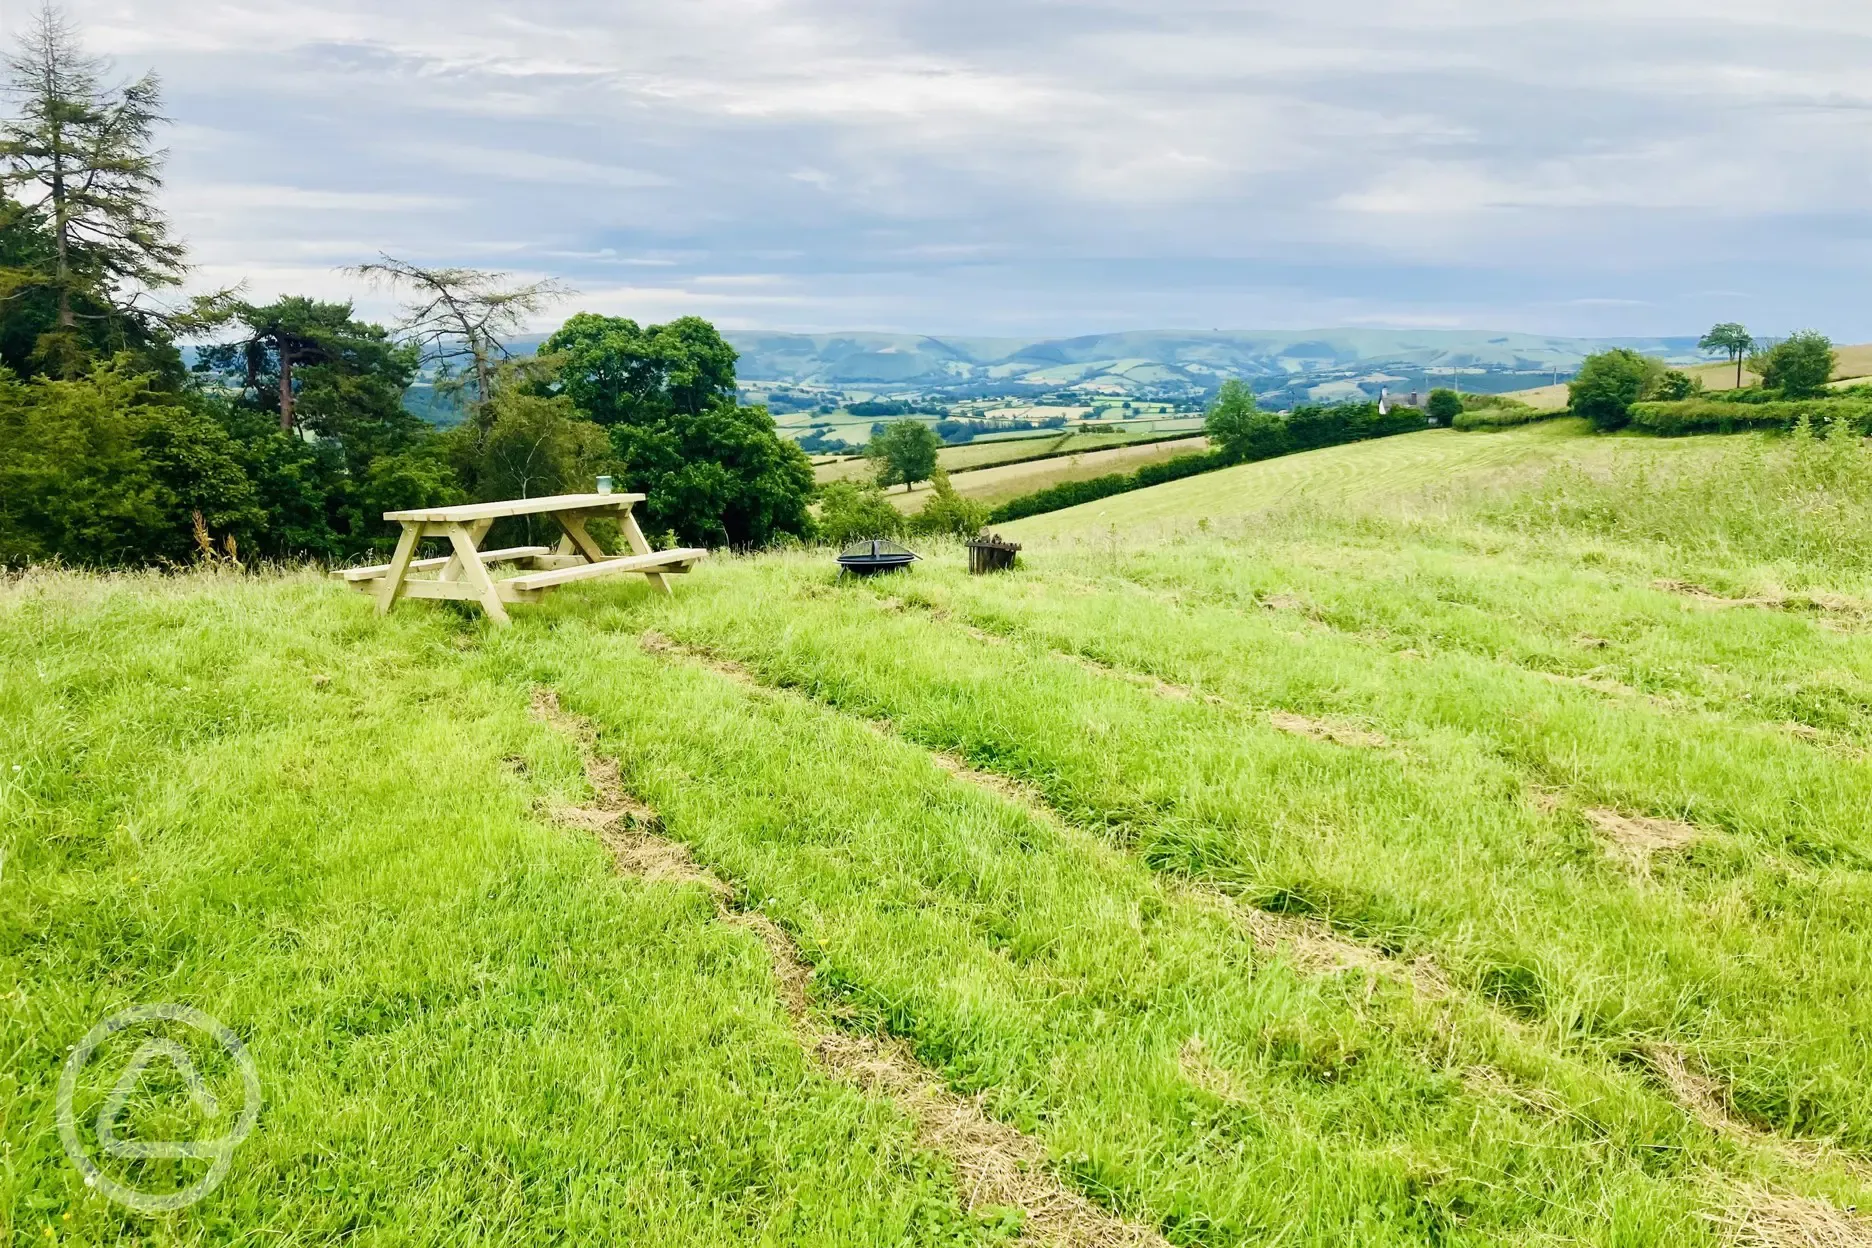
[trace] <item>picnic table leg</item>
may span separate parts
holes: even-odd
[[[461,575],[466,584],[477,592],[480,602],[490,619],[498,626],[504,627],[510,624],[510,619],[479,554],[475,539],[469,527],[459,524],[450,524],[447,531],[456,559],[461,564]]]
[[[463,566],[460,554],[452,552],[449,561],[437,576],[439,581],[451,582],[460,578]],[[492,525],[493,520],[479,520],[467,526],[470,538],[477,550]]]
[[[634,554],[643,555],[652,553],[652,549],[644,535],[631,509],[626,506],[619,518],[620,529]],[[644,574],[651,585],[667,596],[673,596],[673,592],[666,576],[654,572]]]
[[[404,522],[398,544],[376,595],[376,606],[379,614],[388,613],[400,594],[425,526],[420,523]]]
[[[589,562],[601,562],[607,557],[585,528],[585,515],[577,512],[563,512],[554,514],[563,531],[562,546],[569,544],[570,548],[566,553],[579,553]]]

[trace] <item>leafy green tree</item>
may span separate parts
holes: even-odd
[[[1627,348],[1615,348],[1586,357],[1579,372],[1569,384],[1570,406],[1574,414],[1589,419],[1596,431],[1607,432],[1623,428],[1630,420],[1630,406],[1644,399],[1664,371],[1662,364]]]
[[[884,488],[900,483],[908,490],[915,482],[930,479],[936,470],[942,442],[928,424],[912,419],[892,421],[866,445],[865,455],[873,462],[877,483]]]
[[[734,371],[736,354],[708,322],[690,316],[663,326],[641,327],[629,320],[582,313],[568,320],[541,348],[551,356],[557,375],[537,389],[570,398],[579,413],[607,429],[625,488],[648,496],[641,509],[652,531],[671,530],[689,544],[765,545],[782,534],[806,535],[812,524],[807,508],[814,486],[811,464],[796,444],[781,438],[766,408],[739,406]]]
[[[1743,361],[1754,348],[1754,339],[1741,323],[1718,323],[1698,341],[1699,349],[1708,352],[1721,352],[1729,356],[1736,365],[1736,388],[1741,389],[1743,380]]]
[[[1453,390],[1445,388],[1437,388],[1430,393],[1427,406],[1427,415],[1441,427],[1451,427],[1464,410],[1463,396]]]
[[[197,369],[236,378],[255,403],[277,410],[280,430],[288,432],[303,424],[316,433],[340,437],[359,425],[360,412],[370,412],[378,423],[400,424],[405,432],[414,432],[416,425],[394,417],[418,366],[417,347],[393,343],[383,327],[354,320],[352,303],[320,301],[301,296],[287,296],[264,306],[228,298],[204,301],[198,314],[204,325],[217,328],[232,325],[242,331],[236,341],[208,346],[199,352]]]
[[[1802,331],[1771,348],[1762,361],[1763,382],[1766,387],[1779,390],[1789,398],[1809,398],[1824,392],[1838,361],[1829,338],[1815,331]]]
[[[692,417],[738,401],[735,373],[736,353],[707,320],[684,317],[665,325],[641,327],[629,319],[582,313],[572,317],[542,346],[542,352],[559,356],[559,386],[588,417],[607,428],[622,425],[651,426],[680,417]]]
[[[476,497],[486,500],[539,497],[592,490],[595,478],[616,466],[610,440],[603,428],[582,418],[566,396],[548,397],[516,391],[503,393],[497,389],[472,419],[450,432],[451,454],[459,478]]]
[[[161,188],[162,153],[153,147],[155,129],[162,121],[160,83],[152,73],[120,87],[105,86],[106,63],[83,53],[75,26],[48,3],[28,26],[3,68],[18,114],[0,124],[0,160],[25,216],[13,222],[42,225],[51,245],[42,250],[16,248],[0,278],[0,297],[41,290],[51,298],[52,324],[34,343],[34,364],[48,372],[68,378],[83,370],[95,352],[95,336],[81,328],[82,319],[117,330],[118,346],[127,346],[126,336],[149,337],[155,314],[137,303],[144,290],[178,284],[185,267],[185,248],[173,235],[155,200]]]
[[[946,471],[938,466],[932,474],[932,495],[922,510],[909,519],[909,530],[916,534],[953,536],[971,538],[979,534],[987,522],[990,509],[986,504],[963,497],[955,490]]]
[[[1273,457],[1290,449],[1285,423],[1278,415],[1261,410],[1252,391],[1247,384],[1236,378],[1223,383],[1205,418],[1205,431],[1210,441],[1232,460],[1243,462]]]
[[[871,482],[836,481],[827,484],[821,489],[817,527],[820,537],[834,545],[845,545],[849,542],[898,537],[905,529],[905,517],[887,499],[881,487]]]
[[[1703,392],[1702,380],[1680,370],[1666,369],[1655,381],[1645,398],[1660,401],[1681,401]]]
[[[245,546],[266,520],[228,431],[208,414],[155,384],[157,379],[136,370],[137,361],[127,356],[101,365],[84,378],[20,380],[0,369],[0,563],[15,565],[55,559],[88,567],[166,560],[184,562],[194,555],[193,512],[216,534],[239,533]]]

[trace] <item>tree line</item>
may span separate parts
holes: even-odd
[[[154,74],[112,84],[107,63],[85,54],[76,27],[48,5],[0,66],[15,107],[0,124],[0,566],[55,561],[87,566],[181,562],[201,557],[347,560],[390,544],[384,510],[587,490],[600,473],[649,498],[640,511],[647,529],[672,543],[749,546],[811,533],[812,471],[802,451],[780,437],[766,408],[739,404],[734,351],[708,322],[689,316],[661,326],[587,313],[571,316],[532,357],[515,358],[507,344],[531,321],[573,292],[553,282],[518,282],[503,274],[382,257],[349,270],[356,280],[401,294],[404,314],[390,326],[358,318],[353,303],[293,295],[256,303],[237,288],[181,299],[189,252],[163,213],[162,85]],[[462,418],[445,429],[412,413],[405,396],[422,377]]]

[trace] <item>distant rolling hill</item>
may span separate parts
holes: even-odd
[[[889,389],[1105,388],[1124,391],[1209,390],[1230,376],[1253,380],[1260,392],[1302,382],[1305,389],[1337,383],[1343,388],[1422,384],[1436,371],[1455,370],[1500,378],[1504,390],[1513,376],[1573,369],[1591,352],[1619,344],[1681,362],[1700,360],[1694,338],[1588,339],[1469,331],[1338,329],[1272,332],[1210,332],[1139,331],[1053,339],[974,338],[866,333],[803,334],[747,331],[725,335],[741,354],[739,373],[746,380]]]

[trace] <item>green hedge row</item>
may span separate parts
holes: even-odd
[[[1671,402],[1643,402],[1631,406],[1631,427],[1654,435],[1673,436],[1703,433],[1727,433],[1751,430],[1791,430],[1804,415],[1819,424],[1842,419],[1861,433],[1872,433],[1872,399],[1856,398],[1738,402],[1700,398]]]
[[[1463,411],[1454,418],[1451,426],[1458,431],[1488,430],[1507,428],[1564,416],[1568,414],[1565,410],[1551,411],[1538,410],[1523,404],[1511,406],[1492,406]]]
[[[1229,466],[1231,461],[1218,450],[1187,455],[1145,466],[1132,473],[1107,475],[1082,481],[1067,482],[1009,500],[991,511],[988,524],[1001,524],[1030,516],[1058,510]]]

